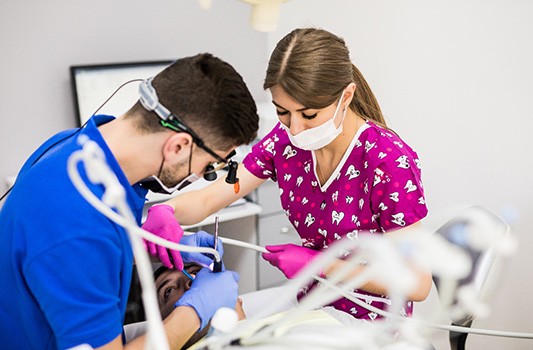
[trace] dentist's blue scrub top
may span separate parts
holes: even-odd
[[[59,133],[44,143],[27,161],[18,176],[16,184],[0,211],[0,349],[63,349],[86,343],[95,348],[106,344],[121,334],[131,278],[133,259],[131,246],[126,231],[95,210],[75,189],[67,174],[67,160],[72,153],[81,148],[77,139],[82,135],[86,135],[103,149],[109,165],[127,192],[127,201],[140,225],[146,190],[138,186],[131,186],[102,138],[96,126],[114,119],[109,116],[98,116],[92,118],[85,128],[51,148],[32,166],[33,161],[49,146],[71,134],[74,130]],[[100,197],[103,191],[102,186],[91,185],[85,176],[84,167],[79,165],[80,172],[91,190]]]

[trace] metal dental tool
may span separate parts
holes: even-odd
[[[215,227],[214,237],[215,239],[214,244],[214,248],[216,251],[218,246],[219,232],[219,218],[217,215],[215,218]],[[221,258],[218,262],[215,257],[213,268],[213,272],[220,272],[222,268],[222,260]]]

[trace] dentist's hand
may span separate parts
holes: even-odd
[[[238,296],[238,285],[239,275],[235,272],[229,270],[216,273],[212,272],[207,268],[202,268],[197,274],[189,290],[183,294],[181,298],[175,303],[175,307],[182,306],[189,306],[194,308],[200,319],[201,326],[200,330],[204,328],[217,310],[222,307],[235,308]]]
[[[146,220],[142,226],[142,228],[160,237],[179,244],[184,232],[174,215],[174,208],[165,204],[159,204],[149,208]],[[166,267],[170,268],[174,267],[179,270],[183,270],[184,265],[179,251],[168,249],[167,248],[145,240],[146,249],[152,256],[156,256]],[[168,252],[170,252],[174,264],[172,263]]]
[[[268,253],[262,253],[262,257],[272,265],[280,269],[287,278],[291,279],[297,275],[299,271],[314,259],[319,256],[322,252],[293,244],[284,244],[282,245],[268,245],[264,247],[268,250]]]
[[[213,248],[215,239],[214,236],[204,231],[198,231],[197,233],[190,235],[185,236],[181,239],[180,244],[191,246],[200,247],[206,247]],[[206,255],[203,253],[191,253],[182,251],[181,254],[183,261],[190,262],[194,262],[206,267],[210,266],[213,262],[214,257],[210,254]],[[224,251],[222,242],[219,238],[217,246],[217,250],[222,258]]]

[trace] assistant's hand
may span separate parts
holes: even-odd
[[[215,239],[214,236],[204,231],[198,231],[197,233],[190,235],[185,236],[182,238],[180,243],[185,245],[199,247],[206,247],[213,248]],[[180,252],[184,262],[194,262],[206,267],[212,265],[214,257],[205,255],[204,253],[198,253]],[[219,238],[217,248],[217,250],[222,258],[224,251],[222,242]]]
[[[146,220],[142,226],[142,228],[160,237],[179,244],[184,232],[174,215],[174,208],[169,205],[163,204],[159,204],[149,208]],[[145,240],[145,245],[148,252],[153,256],[157,256],[164,265],[169,268],[175,268],[181,271],[184,265],[179,251],[167,249],[167,248]],[[170,251],[174,265],[170,260],[168,252]]]
[[[296,276],[298,272],[312,260],[321,254],[319,251],[293,244],[284,244],[282,245],[269,245],[264,247],[270,252],[266,253],[262,253],[262,257],[272,265],[280,269],[286,277],[290,279]]]
[[[200,319],[201,325],[200,329],[204,328],[217,310],[222,307],[234,308],[236,304],[238,296],[238,285],[239,275],[235,272],[228,270],[216,273],[212,272],[207,268],[202,268],[196,275],[196,277],[189,290],[183,294],[181,298],[175,303],[175,307],[182,306],[189,306],[194,308]]]

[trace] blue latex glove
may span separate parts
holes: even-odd
[[[207,268],[202,268],[197,274],[189,290],[183,294],[181,298],[175,303],[174,307],[183,306],[189,306],[194,308],[200,319],[201,325],[200,330],[204,328],[219,308],[226,307],[234,309],[238,298],[238,285],[239,275],[235,272],[229,270],[216,273],[212,272]]]
[[[180,244],[199,247],[205,247],[214,248],[214,236],[204,231],[199,231],[196,233],[191,235],[183,236],[180,242]],[[183,261],[188,262],[194,262],[206,267],[210,266],[213,262],[214,257],[209,254],[205,255],[204,253],[191,253],[182,251],[181,254]],[[219,238],[217,248],[217,250],[222,258],[223,255],[223,245],[221,240]]]

